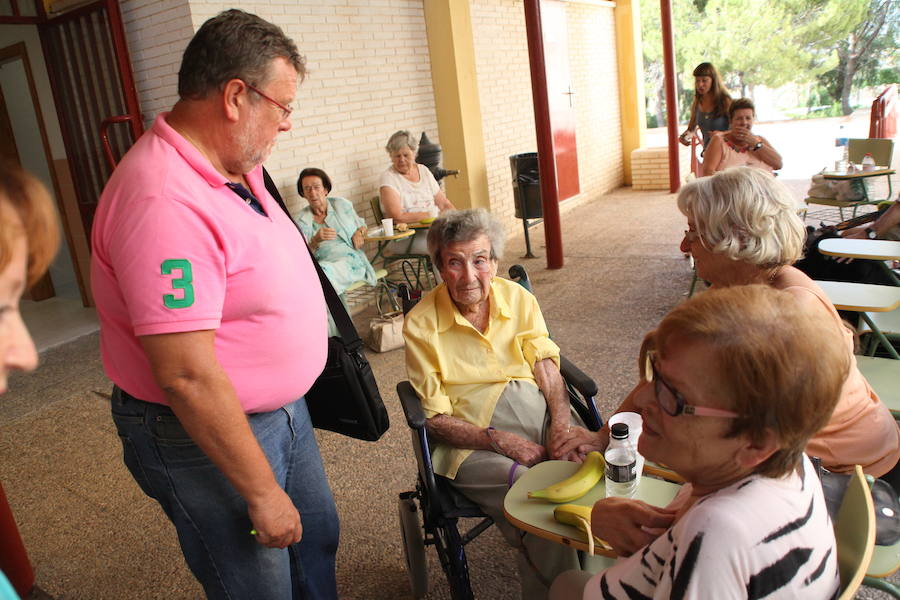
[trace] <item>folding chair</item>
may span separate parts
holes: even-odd
[[[841,586],[839,600],[850,600],[863,581],[872,558],[875,544],[875,529],[874,508],[868,482],[860,466],[856,465],[849,482],[834,523]]]
[[[399,493],[399,515],[406,561],[413,597],[422,599],[428,592],[427,563],[424,546],[434,545],[450,587],[450,597],[454,600],[469,600],[474,598],[469,577],[465,546],[493,524],[493,520],[453,487],[446,478],[434,473],[431,460],[431,442],[425,426],[426,420],[418,397],[408,380],[397,384],[397,392],[409,426],[418,472],[415,490]],[[560,357],[560,371],[566,383],[572,405],[587,426],[595,431],[603,425],[594,400],[598,390],[595,382],[564,357]],[[522,266],[516,265],[509,270],[511,277],[530,290],[530,283]],[[460,518],[472,518],[481,519],[469,530],[461,535],[458,524]],[[402,298],[405,309],[412,304],[410,300]]]
[[[359,289],[366,287],[372,287],[379,314],[384,314],[382,300],[386,298],[393,311],[399,311],[400,307],[397,299],[386,280],[387,274],[387,270],[382,268],[375,271],[376,282],[374,286],[370,286],[365,280],[361,280],[354,283],[345,289],[343,294],[341,295],[345,305],[349,304],[346,299]]]
[[[869,320],[860,319],[857,331],[860,336],[866,336],[867,340],[863,348],[866,356],[873,356],[880,343],[886,343],[873,330],[870,324],[874,324],[888,343],[896,343],[900,338],[900,308],[887,312],[871,312],[865,313]]]

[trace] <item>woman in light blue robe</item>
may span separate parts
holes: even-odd
[[[352,284],[362,280],[371,285],[376,284],[375,271],[362,249],[365,240],[366,224],[357,214],[351,202],[341,197],[327,197],[332,188],[330,178],[323,170],[315,168],[305,168],[299,175],[297,185],[299,194],[310,204],[302,209],[296,220],[321,267],[338,294],[342,294]]]

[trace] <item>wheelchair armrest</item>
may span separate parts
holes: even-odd
[[[560,354],[560,371],[563,378],[575,388],[583,397],[590,398],[598,395],[598,388],[595,382],[565,357]]]
[[[426,419],[422,409],[420,400],[409,381],[403,381],[398,383],[396,389],[409,427],[416,430],[424,428]]]

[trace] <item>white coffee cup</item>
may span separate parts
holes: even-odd
[[[628,426],[629,432],[629,440],[633,443],[636,450],[642,430],[642,418],[639,413],[631,412],[621,412],[613,415],[609,418],[608,423],[610,427],[616,423],[624,423]],[[637,455],[636,470],[638,474],[642,474],[645,459],[638,451]]]
[[[384,231],[384,236],[393,236],[394,232],[393,219],[391,218],[386,218],[381,220],[382,227]]]

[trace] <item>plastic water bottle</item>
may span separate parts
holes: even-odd
[[[637,485],[637,473],[636,468],[637,454],[633,446],[629,441],[628,425],[621,423],[614,423],[611,428],[611,439],[604,456],[606,463],[605,473],[606,493],[607,498],[613,496],[630,498],[634,495]]]
[[[837,155],[835,167],[835,171],[843,171],[847,170],[849,163],[849,140],[844,131],[844,126],[840,125],[838,135],[835,139],[835,146],[837,149]]]
[[[876,165],[874,159],[870,153],[866,153],[862,161],[862,171],[866,172],[875,170]]]

